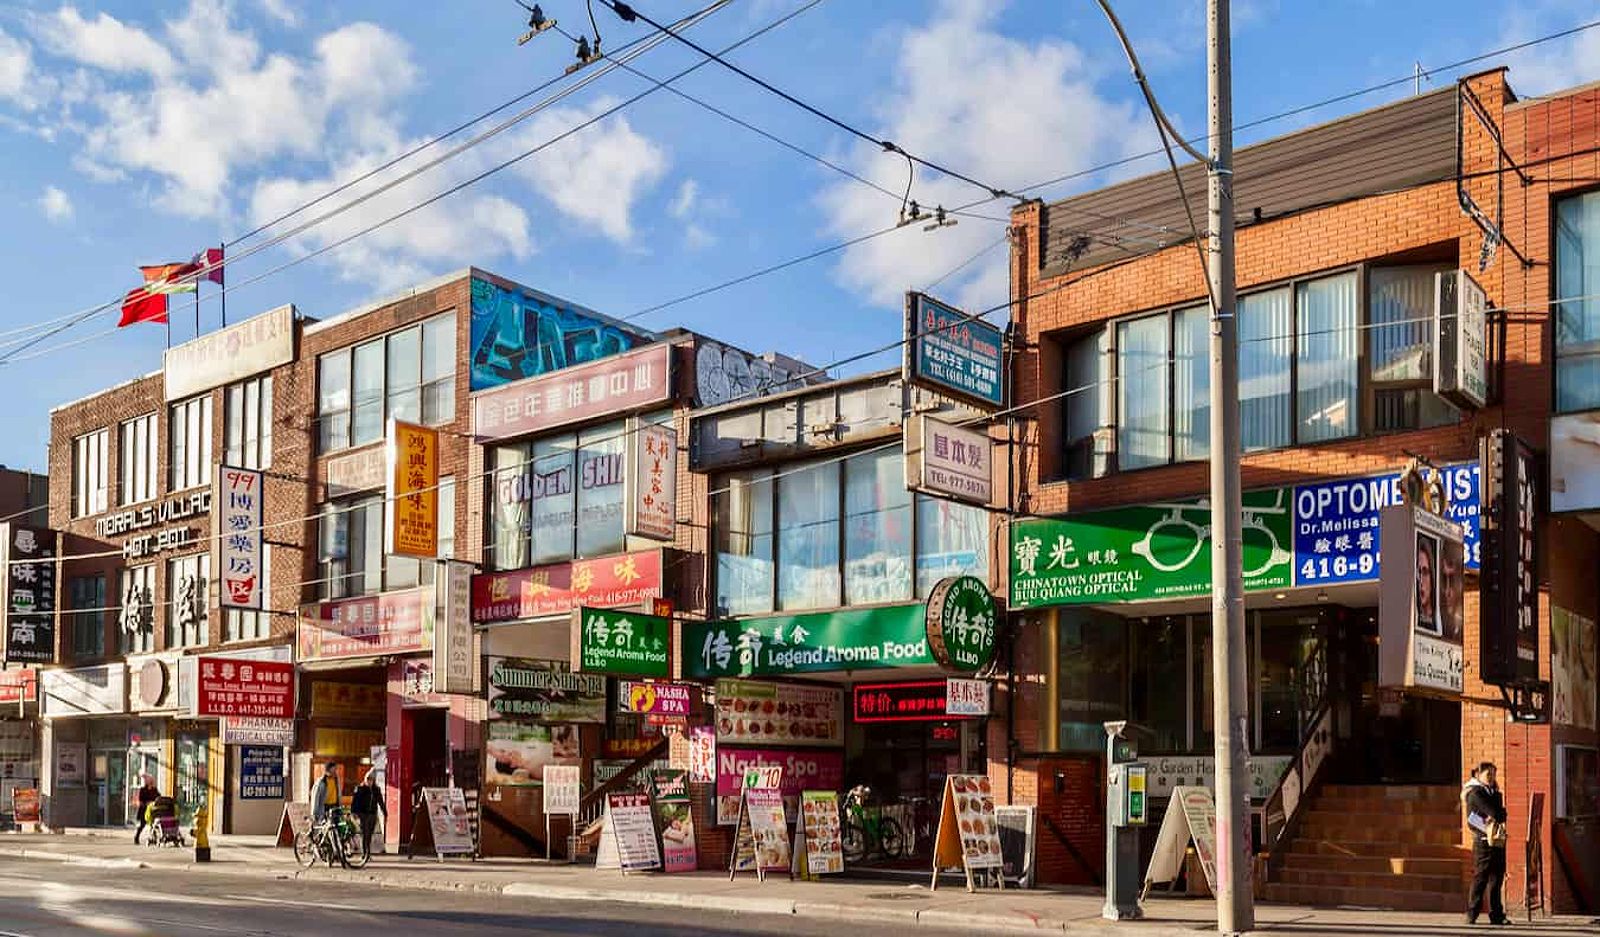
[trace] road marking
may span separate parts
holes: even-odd
[[[251,902],[323,909],[322,908],[364,912],[369,911],[369,907],[338,904],[323,902],[303,901],[231,894],[222,896],[223,898]]]

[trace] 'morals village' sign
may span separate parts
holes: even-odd
[[[189,494],[102,517],[95,521],[96,536],[103,538],[177,522],[188,518],[208,515],[211,508],[211,490],[203,489]],[[123,545],[124,558],[141,557],[194,545],[199,539],[198,531],[191,527],[172,527],[127,539]]]

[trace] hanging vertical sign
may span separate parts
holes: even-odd
[[[213,503],[219,506],[220,527],[214,548],[216,555],[214,562],[221,582],[220,607],[260,611],[263,607],[263,472],[223,465],[219,469]]]
[[[1471,409],[1483,408],[1487,398],[1487,297],[1482,287],[1463,270],[1436,273],[1434,320],[1436,341],[1432,375],[1435,393],[1456,404]]]
[[[0,581],[3,598],[0,605],[4,613],[4,660],[9,663],[53,663],[55,658],[56,533],[52,531],[0,524],[0,562],[5,563],[5,572]]]
[[[1403,504],[1385,508],[1380,516],[1380,535],[1386,545],[1384,562],[1380,568],[1379,603],[1379,685],[1457,697],[1463,690],[1463,534],[1461,526],[1423,507]]]
[[[1482,536],[1483,556],[1480,584],[1480,616],[1481,628],[1480,661],[1481,677],[1487,683],[1503,685],[1529,684],[1539,679],[1538,596],[1536,535],[1538,496],[1536,485],[1537,459],[1529,443],[1508,432],[1496,430],[1481,442],[1483,498]]]
[[[385,534],[386,553],[433,560],[438,554],[438,431],[431,428],[391,419],[387,438]]]
[[[629,446],[626,473],[626,533],[658,540],[672,541],[675,535],[676,513],[677,433],[673,427],[653,424],[640,424],[632,435]]]
[[[981,316],[966,314],[919,292],[909,292],[906,299],[906,331],[904,373],[910,381],[946,393],[956,394],[986,408],[999,408],[1004,398],[1001,329],[983,320]]]
[[[440,693],[472,693],[477,660],[473,652],[474,632],[470,618],[472,563],[451,559],[445,562],[443,573],[436,578],[437,608],[433,654],[433,691]]]

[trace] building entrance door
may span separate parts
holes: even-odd
[[[164,780],[161,775],[159,750],[149,748],[134,748],[126,751],[124,759],[113,758],[111,768],[118,780],[107,786],[119,799],[110,812],[107,825],[136,825],[139,819],[138,814],[139,791],[142,786],[144,776],[148,775],[155,780],[157,790],[164,793]]]
[[[1408,784],[1453,785],[1461,781],[1461,703],[1409,694],[1379,687],[1376,610],[1358,610],[1343,630],[1339,640],[1346,673],[1337,686],[1344,698],[1335,702],[1344,709],[1349,738],[1341,737],[1337,744],[1335,772],[1344,784]]]

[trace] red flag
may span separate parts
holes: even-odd
[[[118,328],[139,322],[153,322],[164,323],[168,321],[168,295],[164,293],[153,293],[142,287],[136,287],[126,293],[121,309],[121,317],[118,324]]]
[[[192,263],[199,271],[197,279],[212,282],[220,286],[224,286],[224,252],[222,247],[206,249],[194,256]]]

